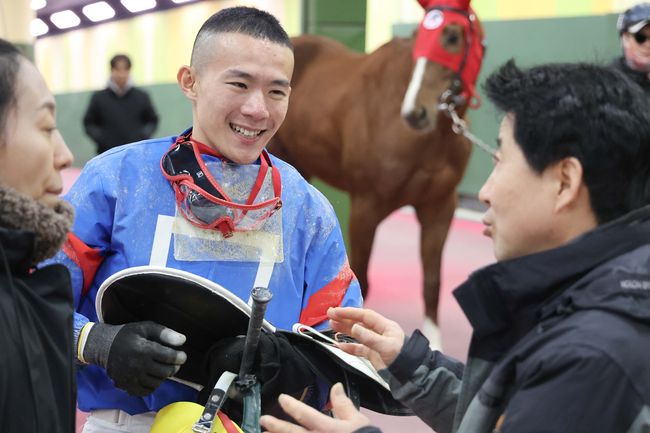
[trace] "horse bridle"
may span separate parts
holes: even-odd
[[[452,121],[452,131],[458,135],[462,135],[475,145],[486,152],[492,157],[496,157],[497,150],[483,141],[477,136],[472,133],[467,126],[466,122],[459,116],[456,110],[457,105],[453,102],[450,90],[448,88],[441,96],[441,101],[438,105],[438,110],[444,112]]]

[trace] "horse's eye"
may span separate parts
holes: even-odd
[[[459,42],[460,38],[458,34],[452,33],[447,36],[447,44],[451,45],[455,45]]]

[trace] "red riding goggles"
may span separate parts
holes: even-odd
[[[272,164],[268,153],[263,149],[260,159],[260,166],[256,180],[245,203],[234,202],[215,179],[206,166],[199,150],[200,147],[204,152],[217,156],[212,149],[190,138],[191,132],[179,137],[162,158],[160,163],[161,171],[174,190],[178,209],[192,225],[205,229],[218,229],[225,238],[232,236],[233,232],[244,232],[258,229],[275,212],[282,207],[281,194],[281,180],[279,170]],[[271,178],[274,197],[267,200],[256,201],[267,177],[269,167],[271,170]]]

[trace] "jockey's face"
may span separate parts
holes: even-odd
[[[506,116],[502,121],[499,134],[500,147],[495,158],[495,165],[488,179],[479,192],[479,199],[489,206],[483,221],[486,226],[485,234],[492,238],[495,256],[499,261],[513,258],[555,247],[560,243],[554,234],[554,221],[553,212],[555,205],[553,190],[555,184],[546,171],[539,174],[530,167],[520,147],[513,136],[513,116]]]
[[[215,149],[225,157],[236,163],[245,164],[254,162],[268,142],[282,124],[287,112],[294,61],[292,50],[284,45],[238,33],[223,33],[212,36],[210,56],[199,68],[181,68],[178,79],[187,97],[193,102],[193,138]]]
[[[8,110],[6,123],[0,135],[0,183],[9,187],[48,206],[53,207],[59,202],[59,195],[62,190],[61,170],[71,165],[73,157],[56,127],[55,100],[42,77],[33,64],[21,58],[15,89],[16,103]]]

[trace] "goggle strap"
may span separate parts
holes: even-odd
[[[281,207],[281,199],[282,187],[281,178],[279,170],[276,166],[271,164],[270,156],[266,150],[263,150],[262,155],[263,157],[267,158],[272,168],[272,179],[274,191],[274,196],[280,199],[279,203],[279,207]]]
[[[220,195],[224,200],[232,202],[232,199],[225,192],[220,186],[218,182],[214,178],[208,168],[207,168],[199,150],[199,146],[194,144],[193,140],[190,140],[191,146],[195,156],[196,161],[207,179],[208,179],[210,186],[216,190],[219,194],[212,194],[208,192],[211,195],[217,196]]]
[[[251,205],[254,203],[255,199],[259,193],[264,183],[268,169],[269,164],[265,157],[260,157],[260,168],[258,172],[258,175],[249,195],[248,199],[246,202],[247,205]]]

